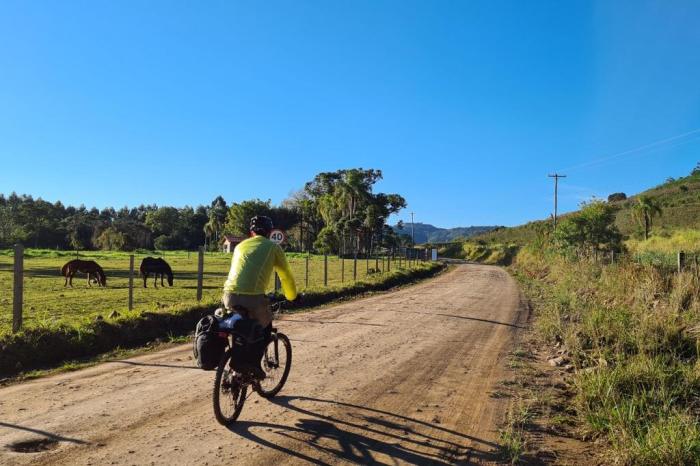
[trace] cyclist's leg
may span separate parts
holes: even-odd
[[[261,361],[271,334],[271,328],[272,314],[269,308],[269,300],[263,295],[244,295],[229,293],[225,293],[222,301],[225,307],[229,310],[238,312],[245,318],[253,319],[264,328],[263,333],[263,339],[249,345],[246,365],[251,366],[251,370],[257,378],[264,378],[264,372],[260,366]],[[239,309],[245,308],[243,312]]]

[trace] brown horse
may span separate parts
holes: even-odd
[[[91,276],[92,274],[92,279],[96,281],[98,285],[106,287],[106,276],[102,268],[94,261],[86,261],[77,259],[73,259],[64,265],[61,270],[62,276],[65,276],[65,281],[64,286],[70,285],[72,288],[72,277],[78,272],[87,274],[87,283],[90,288],[91,286]]]
[[[145,289],[147,286],[147,278],[152,272],[154,276],[154,287],[157,287],[157,280],[160,275],[161,287],[165,286],[163,282],[164,274],[167,278],[169,286],[173,286],[173,273],[171,268],[165,260],[160,258],[145,257],[140,266],[140,273],[143,279]]]

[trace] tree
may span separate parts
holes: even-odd
[[[271,216],[271,200],[263,201],[259,199],[254,199],[232,204],[228,211],[225,224],[223,229],[225,233],[241,236],[245,236],[249,234],[250,219],[256,215],[260,215]]]
[[[314,248],[320,252],[327,254],[331,253],[338,250],[339,245],[338,236],[334,229],[326,225],[320,232],[314,244]]]
[[[692,170],[691,175],[691,176],[695,176],[700,174],[700,162],[697,162],[696,167]]]
[[[211,250],[213,244],[218,244],[220,236],[224,227],[229,209],[226,202],[222,196],[217,196],[212,202],[207,214],[207,220],[203,226],[203,230],[205,237],[205,243],[208,243]]]
[[[582,204],[580,211],[565,218],[558,225],[555,236],[559,244],[566,249],[572,249],[582,253],[598,250],[620,250],[622,246],[622,236],[614,224],[615,218],[615,208],[611,205],[600,200],[595,200]]]
[[[126,239],[124,235],[115,228],[109,227],[101,233],[99,237],[95,241],[96,246],[103,250],[123,250],[126,244]]]
[[[88,221],[80,216],[74,216],[69,223],[68,230],[69,241],[71,247],[77,250],[86,250],[91,249],[92,245],[91,239],[93,232],[93,227]]]
[[[318,232],[319,239],[322,231],[324,236],[318,244],[323,244],[327,248],[336,241],[327,241],[332,231],[337,242],[336,251],[341,252],[352,250],[356,252],[363,249],[369,254],[375,245],[381,243],[385,233],[385,227],[388,217],[406,206],[405,198],[397,194],[373,193],[373,186],[383,177],[380,170],[357,168],[320,173],[311,181],[306,184],[304,190],[323,223],[323,229]]]
[[[145,219],[145,223],[152,231],[155,236],[166,235],[170,235],[177,229],[179,220],[179,213],[177,209],[173,207],[161,207],[156,210],[147,213]]]
[[[653,223],[653,219],[656,215],[661,216],[663,212],[661,207],[655,198],[648,196],[640,196],[638,199],[638,203],[633,208],[633,214],[643,229],[645,241],[649,238],[649,234]]]
[[[300,190],[295,192],[282,202],[282,207],[294,212],[298,220],[297,227],[299,251],[307,251],[311,249],[313,242],[317,237],[324,225],[323,219],[319,213],[314,199],[306,190]]]

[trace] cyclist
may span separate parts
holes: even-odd
[[[228,311],[236,311],[244,317],[252,319],[265,328],[265,335],[269,337],[271,329],[272,315],[269,301],[265,294],[265,289],[271,278],[274,270],[279,275],[285,297],[289,301],[296,299],[297,295],[295,281],[283,250],[268,238],[273,228],[272,220],[268,217],[257,215],[250,220],[250,227],[251,237],[243,241],[235,247],[229,274],[224,286],[223,305]],[[264,352],[264,344],[254,356],[256,363],[250,368],[256,378],[264,379],[265,375],[259,364]]]

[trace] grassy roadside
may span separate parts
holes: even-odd
[[[698,422],[700,403],[700,363],[698,359],[700,327],[700,296],[699,277],[691,273],[667,274],[653,267],[634,264],[619,264],[607,266],[568,260],[560,256],[524,248],[512,270],[533,306],[535,336],[539,341],[545,358],[558,357],[558,375],[564,378],[571,409],[556,413],[561,422],[571,423],[578,437],[598,442],[603,463],[646,465],[673,465],[700,464],[700,429]]]
[[[118,349],[135,348],[154,341],[172,339],[190,333],[199,319],[214,310],[219,302],[213,300],[197,305],[182,305],[150,312],[138,312],[124,313],[114,317],[72,325],[62,324],[33,327],[17,334],[5,334],[0,337],[0,377],[10,377],[27,371],[59,365],[65,361],[91,357]],[[396,270],[374,278],[347,285],[307,291],[302,302],[293,304],[291,308],[312,307],[343,299],[361,296],[368,293],[387,290],[433,276],[445,269],[445,265],[438,263],[425,263],[411,269]]]

